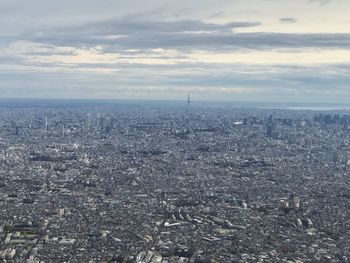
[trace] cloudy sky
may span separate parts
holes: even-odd
[[[204,100],[316,102],[350,102],[350,0],[59,0],[0,0],[0,97],[144,99],[186,99],[187,91],[191,91],[193,99]]]

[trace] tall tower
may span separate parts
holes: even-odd
[[[189,115],[190,111],[190,93],[188,90],[188,98],[187,105],[188,103],[187,108],[187,115]]]

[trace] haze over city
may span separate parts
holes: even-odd
[[[247,0],[243,1],[207,0],[196,1],[180,0],[116,1],[108,0],[42,1],[0,0],[0,96],[4,98],[57,98],[185,100],[188,89],[196,100],[319,102],[346,102],[350,100],[349,78],[350,44],[350,20],[348,16],[350,2],[345,0]]]
[[[0,263],[278,263],[350,263],[350,33],[350,0],[43,0],[0,0]]]

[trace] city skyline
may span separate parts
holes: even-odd
[[[348,12],[350,3],[344,0],[322,1],[303,0],[293,1],[258,0],[238,1],[146,1],[109,1],[83,0],[52,2],[37,0],[28,2],[18,1],[0,1],[0,20],[2,24],[0,46],[0,89],[2,98],[120,99],[185,100],[189,89],[195,100],[315,102],[346,102],[350,100],[350,91],[348,82],[350,54],[349,50],[350,38]]]

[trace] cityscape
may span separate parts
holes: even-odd
[[[350,0],[38,0],[0,0],[0,263],[350,263]]]
[[[194,103],[186,102],[137,102],[23,102],[2,104],[0,114],[0,168],[0,261],[7,262],[260,262],[350,262],[350,194],[349,189],[350,149],[350,110],[319,111],[225,106]]]

